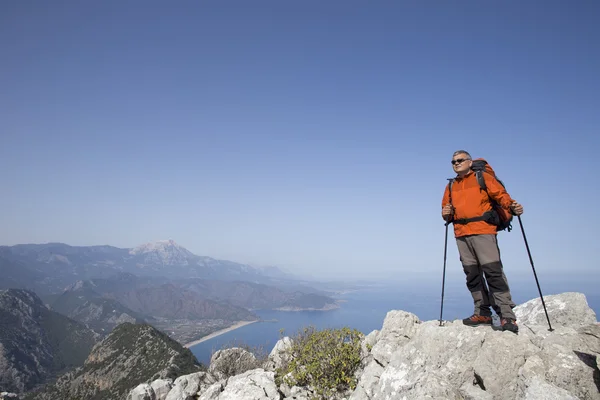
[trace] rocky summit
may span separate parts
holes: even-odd
[[[467,327],[459,320],[445,322],[441,327],[439,321],[422,321],[414,314],[398,310],[389,311],[380,330],[373,331],[362,339],[362,359],[360,368],[356,373],[358,384],[355,390],[337,394],[336,399],[357,400],[429,399],[466,399],[470,400],[513,399],[543,400],[556,399],[600,399],[600,372],[597,361],[600,354],[600,326],[584,295],[579,293],[565,293],[543,297],[553,330],[551,332],[540,299],[533,299],[515,308],[520,330],[519,335],[488,326]],[[238,348],[238,363],[248,365],[250,369],[243,372],[232,359],[231,349],[225,358],[220,352],[214,354],[208,371],[198,372],[167,380],[163,379],[142,383],[129,392],[128,400],[307,400],[315,397],[310,387],[290,387],[276,384],[276,370],[286,359],[291,338],[286,337],[277,343],[266,362],[257,367],[248,361],[250,356]],[[232,376],[223,372],[225,365],[228,369],[241,372]],[[223,359],[230,359],[224,366]]]

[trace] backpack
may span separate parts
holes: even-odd
[[[509,232],[512,230],[512,223],[513,215],[510,210],[503,207],[488,195],[489,199],[493,211],[484,213],[484,216],[466,219],[452,221],[455,223],[465,223],[484,220],[485,221],[496,226],[496,230],[499,231],[505,230]],[[479,158],[472,161],[471,169],[474,171],[481,190],[487,191],[487,187],[484,179],[483,172],[487,173],[491,175],[504,187],[505,187],[504,183],[496,176],[495,172],[485,159]],[[449,185],[450,194],[453,180],[450,180]]]

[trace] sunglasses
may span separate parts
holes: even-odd
[[[459,159],[453,160],[451,162],[452,165],[460,164],[464,162],[465,161],[470,160],[468,159],[461,159],[463,158]]]

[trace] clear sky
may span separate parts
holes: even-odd
[[[356,278],[441,277],[445,229],[439,211],[446,179],[453,175],[449,159],[457,148],[487,159],[525,210],[523,221],[538,274],[600,282],[598,260],[600,107],[600,1],[454,1],[206,1],[23,1],[0,1],[0,213],[0,244],[62,242],[74,245],[106,244],[130,248],[145,242],[170,238],[196,254],[258,265],[277,265],[293,272],[324,278]],[[508,277],[532,273],[517,221],[513,232],[499,234]],[[452,235],[448,246],[448,273],[462,275]]]

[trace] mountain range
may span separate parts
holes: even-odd
[[[311,309],[324,310],[338,307],[336,303],[326,292],[310,287],[292,275],[276,267],[259,268],[230,261],[195,255],[171,239],[144,244],[133,248],[119,248],[111,246],[71,246],[63,243],[27,244],[0,247],[0,289],[19,288],[34,291],[53,309],[86,324],[97,332],[105,334],[122,322],[153,322],[157,320],[202,320],[209,319],[227,321],[252,320],[259,319],[251,310],[268,309],[291,310]]]
[[[110,246],[74,246],[58,243],[0,246],[0,386],[0,391],[30,392],[65,371],[80,368],[57,383],[49,396],[68,393],[76,397],[81,393],[64,382],[80,382],[84,392],[89,389],[95,398],[119,392],[126,386],[103,390],[103,383],[94,384],[94,391],[88,386],[95,373],[98,351],[91,351],[94,344],[116,332],[122,337],[139,334],[155,338],[155,330],[174,342],[188,343],[217,330],[231,326],[234,322],[260,319],[254,311],[262,309],[280,309],[284,310],[315,309],[327,310],[338,305],[326,292],[315,288],[276,267],[259,268],[230,261],[196,255],[171,240],[150,243],[127,249]],[[110,364],[102,364],[103,374],[110,372]],[[146,326],[152,329],[136,333],[139,326]],[[156,354],[165,355],[160,344]],[[135,359],[144,361],[145,351]]]
[[[10,281],[0,283],[4,287],[25,286],[42,294],[54,293],[79,280],[110,277],[118,273],[124,272],[139,276],[170,278],[198,278],[216,280],[233,280],[267,284],[276,284],[287,280],[295,282],[299,279],[274,267],[260,268],[225,260],[218,260],[210,257],[195,255],[172,240],[166,240],[146,244],[133,248],[119,248],[111,246],[72,246],[61,243],[35,244],[23,244],[11,246],[0,246],[0,269],[9,273]]]
[[[300,298],[304,295],[315,295],[315,302],[311,307],[322,308],[335,303],[331,298],[326,297],[328,293],[311,287],[297,277],[276,267],[259,268],[226,260],[218,260],[210,257],[195,255],[172,240],[163,240],[128,249],[109,246],[72,246],[61,243],[35,244],[25,244],[10,246],[0,246],[0,272],[5,278],[0,283],[0,288],[23,288],[34,291],[42,296],[60,293],[80,281],[107,279],[111,285],[125,285],[129,291],[133,279],[137,289],[141,285],[146,288],[159,286],[168,283],[180,283],[184,286],[200,287],[196,284],[202,280],[203,290],[210,286],[209,281],[219,281],[221,295],[228,282],[234,282],[238,288],[233,292],[240,294],[239,283],[242,282],[248,288],[252,287],[253,297],[259,292],[273,291],[265,297],[274,301],[257,301],[252,304],[243,304],[232,296],[221,296],[220,300],[233,301],[246,308],[273,308],[294,306],[294,298]],[[194,290],[207,299],[214,298],[215,290],[208,294]]]

